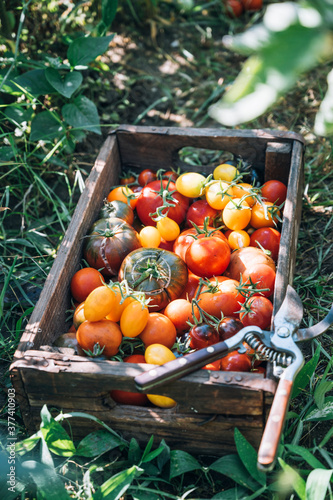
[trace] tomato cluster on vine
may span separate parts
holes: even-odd
[[[217,166],[209,177],[197,172],[156,171],[146,169],[139,173],[124,172],[120,179],[120,185],[111,188],[97,219],[84,239],[83,254],[85,266],[72,276],[70,289],[74,304],[73,329],[80,354],[127,362],[162,364],[188,352],[214,344],[235,334],[244,326],[253,325],[266,329],[270,327],[273,308],[272,301],[280,239],[280,230],[287,187],[279,180],[270,180],[259,186],[244,181],[238,165],[228,161]],[[245,353],[234,352],[204,368],[214,370],[249,371],[258,369],[258,357],[248,346]],[[113,400],[127,404],[152,404],[169,409],[177,403],[171,399],[159,396],[112,391]]]

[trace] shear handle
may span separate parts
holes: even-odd
[[[179,357],[167,363],[155,367],[137,376],[134,381],[137,389],[141,392],[157,387],[182,377],[224,356],[229,352],[234,350],[241,345],[244,340],[246,334],[250,332],[263,332],[260,328],[253,326],[249,326],[242,329],[235,335],[227,340],[196,351],[187,355]]]
[[[258,458],[257,465],[258,469],[264,472],[271,471],[274,467],[278,449],[284,426],[293,387],[294,379],[304,363],[304,359],[302,354],[298,347],[294,343],[294,361],[283,373],[280,379],[274,398],[262,438],[258,453]]]

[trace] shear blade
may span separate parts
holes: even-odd
[[[298,328],[302,320],[303,316],[303,305],[299,296],[292,286],[288,285],[285,297],[278,311],[275,316],[274,321],[274,331],[278,331],[281,327],[288,327],[292,326],[292,332],[295,332]]]

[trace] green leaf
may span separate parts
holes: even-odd
[[[138,442],[135,438],[131,438],[131,440],[129,444],[128,456],[128,460],[132,463],[134,464],[139,462],[141,458],[141,450]]]
[[[98,112],[96,107],[94,103],[86,97],[81,95],[76,98],[72,103],[67,104],[62,108],[62,112],[63,116],[67,123],[77,129],[81,129],[90,131],[95,133],[101,135]]]
[[[243,488],[240,486],[236,486],[235,488],[227,489],[229,490],[222,491],[213,496],[211,500],[247,500],[249,496],[248,491],[247,489]]]
[[[295,13],[288,19],[290,9],[287,2],[268,6],[261,25],[257,26],[255,30],[248,30],[245,34],[227,39],[228,47],[242,53],[255,52],[244,64],[234,83],[218,103],[214,104],[209,111],[210,116],[226,126],[233,126],[253,120],[264,113],[297,82],[300,76],[317,65],[320,60],[326,58],[332,49],[331,34],[323,25],[319,31],[318,26],[310,27],[301,24],[303,14],[309,16],[314,9],[310,12],[305,8],[295,6]],[[283,25],[279,30],[278,23],[279,19],[283,19]]]
[[[220,473],[228,477],[240,485],[244,487],[249,489],[254,492],[258,490],[260,487],[259,483],[253,479],[244,466],[238,455],[227,455],[222,457],[210,465],[209,469]]]
[[[160,447],[164,448],[163,449],[163,450],[159,455],[157,459],[157,465],[160,471],[162,471],[163,468],[168,461],[169,463],[170,457],[170,448],[162,438],[159,448]]]
[[[117,474],[105,481],[92,497],[93,500],[119,500],[124,494],[135,478],[143,472],[136,466],[132,466],[132,467]]]
[[[327,470],[317,469],[310,472],[306,482],[306,500],[323,500],[326,498],[326,494],[330,481],[333,471],[333,469]]]
[[[53,500],[69,500],[70,497],[67,492],[61,480],[57,475],[55,469],[32,460],[22,462],[22,469],[30,475],[37,487],[38,493],[38,499]]]
[[[277,458],[279,462],[284,474],[281,479],[281,483],[286,483],[291,485],[301,500],[305,500],[306,496],[305,492],[306,490],[306,486],[305,482],[302,478],[297,472],[297,471],[284,462],[281,458]]]
[[[85,66],[89,63],[95,60],[98,56],[102,54],[108,49],[110,41],[113,39],[114,35],[113,34],[108,36],[102,37],[81,37],[74,40],[70,45],[67,52],[67,56],[70,63],[72,67]]]
[[[122,440],[104,429],[99,429],[89,434],[84,438],[80,442],[77,447],[76,451],[76,455],[87,457],[94,457],[98,456],[119,446],[123,444]]]
[[[16,454],[21,456],[25,454],[30,451],[37,445],[41,438],[41,437],[38,433],[22,441],[17,443],[15,446],[15,452]]]
[[[112,26],[111,25],[116,15],[118,4],[118,0],[102,0],[102,19],[106,27]]]
[[[60,456],[69,457],[75,454],[75,447],[73,441],[69,437],[67,433],[59,423],[55,421],[47,409],[46,405],[44,405],[41,411],[41,415],[42,421],[40,426],[40,430],[50,451]]]
[[[304,421],[324,421],[333,419],[333,396],[328,396],[330,397],[327,397],[321,409],[317,408],[316,406],[312,406],[307,413],[304,419]]]
[[[326,393],[332,390],[333,388],[333,381],[326,380],[322,380],[316,388],[314,394],[314,398],[315,402],[319,409],[323,409],[322,408],[324,404],[325,398]]]
[[[63,76],[61,72],[53,68],[47,68],[45,71],[45,75],[47,80],[52,86],[56,91],[67,98],[70,98],[74,92],[78,89],[82,82],[83,78],[82,74],[77,71],[67,72]]]
[[[184,451],[180,450],[171,450],[170,459],[170,482],[174,478],[185,473],[196,470],[201,470],[202,468],[198,461],[194,457],[188,453]]]
[[[319,344],[313,356],[308,363],[306,363],[296,377],[295,381],[293,386],[292,397],[293,398],[297,397],[308,384],[318,364],[320,355],[320,351],[321,349]]]
[[[31,132],[30,137],[31,141],[36,142],[40,140],[47,141],[57,138],[64,134],[64,128],[60,120],[60,117],[54,115],[56,114],[48,111],[43,111],[35,116],[31,123]]]
[[[235,428],[234,435],[235,442],[238,454],[243,464],[250,475],[262,485],[266,484],[266,475],[262,472],[258,470],[257,465],[257,453],[253,446],[247,441],[237,428]]]
[[[44,69],[36,69],[27,72],[17,77],[12,80],[15,90],[15,94],[21,94],[22,92],[21,88],[25,89],[29,93],[33,96],[36,97],[43,95],[51,94],[55,92],[54,88],[50,85],[46,78]]]
[[[307,449],[297,445],[287,445],[289,444],[285,445],[285,446],[288,451],[301,457],[313,468],[318,468],[322,469],[326,467]]]
[[[33,113],[32,107],[30,107],[22,106],[18,104],[14,104],[12,105],[7,107],[5,111],[5,115],[12,121],[16,124],[20,124],[25,121],[27,122],[31,120]]]

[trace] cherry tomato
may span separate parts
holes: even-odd
[[[210,185],[206,188],[205,195],[207,203],[213,208],[217,210],[223,210],[233,196],[233,186],[222,180],[218,180],[209,184]]]
[[[84,315],[84,302],[81,302],[76,308],[74,312],[73,319],[73,324],[75,328],[75,332],[77,330],[81,323],[83,323],[86,319]]]
[[[256,247],[262,248],[266,251],[269,251],[272,259],[276,262],[278,258],[278,254],[279,250],[281,234],[277,229],[269,227],[265,228],[260,228],[256,230],[251,234],[250,241],[250,245]]]
[[[141,304],[141,302],[135,300],[128,304],[125,308],[122,313],[120,319],[120,328],[122,333],[125,337],[129,337],[133,338],[138,336],[144,329],[148,322],[149,314],[148,307]]]
[[[246,307],[244,312],[239,314],[241,315],[239,317],[242,322],[244,326],[250,326],[252,325],[257,326],[264,330],[266,330],[270,328],[273,311],[273,307],[272,303],[268,298],[260,296],[252,296],[246,303]]]
[[[208,225],[213,226],[215,220],[220,212],[210,206],[206,200],[200,199],[191,204],[187,212],[186,219],[186,225],[190,227],[194,224],[198,226],[203,226],[207,217],[208,217]]]
[[[246,247],[250,245],[250,236],[246,231],[242,230],[235,230],[230,232],[228,236],[228,242],[232,250],[236,250],[237,249]]]
[[[173,248],[174,242],[173,240],[169,241],[167,241],[163,238],[161,236],[161,241],[159,247],[159,248],[173,252]]]
[[[243,285],[254,284],[253,290],[256,295],[260,294],[266,297],[270,297],[274,291],[275,278],[276,274],[274,270],[269,266],[265,264],[254,264],[246,269],[242,275]]]
[[[195,172],[185,172],[178,177],[176,181],[176,188],[178,192],[185,196],[189,198],[196,198],[200,196],[204,193],[204,186],[206,179],[202,174]]]
[[[180,229],[179,225],[175,221],[168,217],[163,217],[163,218],[157,221],[156,226],[162,238],[167,241],[173,241],[178,237],[180,233]]]
[[[156,172],[150,169],[143,169],[145,170],[141,171],[138,177],[138,181],[139,185],[143,187],[149,183],[154,181],[157,179],[157,175]]]
[[[191,301],[181,298],[171,301],[164,310],[163,314],[171,320],[175,327],[178,335],[179,336],[186,332],[190,330],[189,322],[193,324],[193,319],[192,306]],[[199,320],[199,314],[197,311],[196,315]]]
[[[162,174],[162,178],[168,180],[170,179],[171,180],[174,182],[176,181],[180,174],[177,172],[173,170],[168,170]]]
[[[230,254],[231,256],[230,248],[227,242],[220,238],[216,237],[205,237],[194,241],[187,249],[185,257],[185,261],[189,269],[195,274],[202,277],[209,277],[221,275],[227,268],[230,261]]]
[[[245,10],[250,11],[257,11],[262,9],[263,5],[263,0],[241,0]]]
[[[107,197],[107,202],[111,202],[116,200],[121,201],[127,204],[133,209],[136,207],[137,201],[137,197],[133,190],[126,185],[125,186],[121,186],[113,188],[110,192]]]
[[[235,18],[237,18],[241,16],[244,10],[244,9],[243,5],[240,0],[224,0],[228,17]]]
[[[208,324],[202,323],[204,324],[199,324],[191,328],[189,332],[189,345],[191,349],[201,349],[209,346],[215,344],[220,341],[219,334],[216,328]]]
[[[133,184],[136,180],[135,176],[129,172],[127,173],[124,172],[120,177],[120,184],[122,185],[126,185]]]
[[[107,316],[113,308],[116,300],[114,292],[107,286],[106,285],[96,288],[89,294],[84,303],[84,315],[86,319],[91,322],[97,321],[101,320]]]
[[[147,395],[140,393],[126,391],[115,389],[110,392],[111,397],[114,401],[120,404],[128,405],[145,406],[148,402]],[[146,363],[144,355],[137,354],[133,354],[123,359],[124,362],[129,363]]]
[[[270,180],[265,182],[261,188],[261,193],[263,198],[272,203],[279,206],[286,200],[287,192],[287,186],[280,181],[276,180]]]
[[[70,287],[71,293],[74,299],[78,302],[83,302],[87,297],[91,291],[100,286],[104,285],[104,278],[102,274],[96,269],[89,267],[78,270],[73,276],[71,280]]]
[[[147,363],[152,364],[161,365],[168,362],[173,360],[176,358],[172,351],[165,346],[160,344],[155,343],[150,345],[146,348],[145,355],[145,359]],[[150,402],[157,406],[164,408],[171,408],[175,406],[176,402],[171,398],[165,396],[153,395],[147,395]]]
[[[93,352],[94,346],[97,342],[102,350],[103,347],[103,354],[107,357],[111,357],[117,354],[123,337],[120,328],[118,324],[106,319],[92,322],[88,321],[84,321],[79,327],[76,334],[78,343],[82,349]]]
[[[239,173],[236,167],[228,163],[224,163],[219,165],[215,168],[213,172],[213,176],[215,180],[222,180],[228,182],[232,182],[239,174]]]
[[[161,215],[166,215],[179,224],[181,224],[185,218],[187,210],[189,206],[189,199],[176,191],[175,183],[165,180],[156,180],[146,185],[142,190],[139,195],[136,206],[137,215],[143,224],[156,226],[156,222],[152,219],[152,214],[156,214],[158,210],[161,211]]]
[[[238,183],[234,185],[233,186],[233,193],[234,197],[239,198],[246,201],[251,208],[255,203],[256,201],[255,195],[255,191],[252,185],[248,183]]]
[[[253,228],[257,229],[263,227],[275,227],[280,219],[281,213],[277,206],[268,201],[264,201],[260,203],[256,203],[252,208],[251,217],[250,223]]]
[[[222,213],[222,218],[224,223],[229,229],[234,230],[241,230],[245,228],[250,222],[251,218],[251,209],[245,200],[243,201],[239,198],[235,198],[228,202],[224,209]]]
[[[221,318],[221,313],[225,316],[237,317],[242,305],[245,301],[245,297],[242,296],[238,290],[239,285],[239,281],[222,276],[217,276],[209,279],[210,284],[202,286],[196,293],[199,293],[197,298],[199,307],[209,314],[217,318]]]
[[[232,317],[225,316],[219,323],[218,326],[218,330],[219,336],[221,341],[224,341],[232,337],[242,329],[244,325],[243,324],[239,319]]]
[[[168,317],[161,313],[157,312],[151,312],[149,316],[145,327],[139,336],[142,341],[146,347],[152,344],[160,344],[170,349],[172,348],[176,340],[177,334],[176,328],[172,321]]]
[[[221,370],[224,371],[247,372],[251,371],[252,365],[251,357],[245,353],[241,354],[236,350],[228,353],[225,357],[221,358]]]
[[[114,294],[115,297],[112,309],[110,311],[106,317],[108,319],[115,322],[119,322],[123,311],[131,302],[135,300],[134,298],[130,296],[124,299],[123,298],[121,293],[118,287],[113,287],[112,290]]]
[[[142,246],[143,247],[158,248],[161,242],[161,235],[157,228],[154,226],[146,226],[141,229],[141,230],[139,234],[140,242]]]

